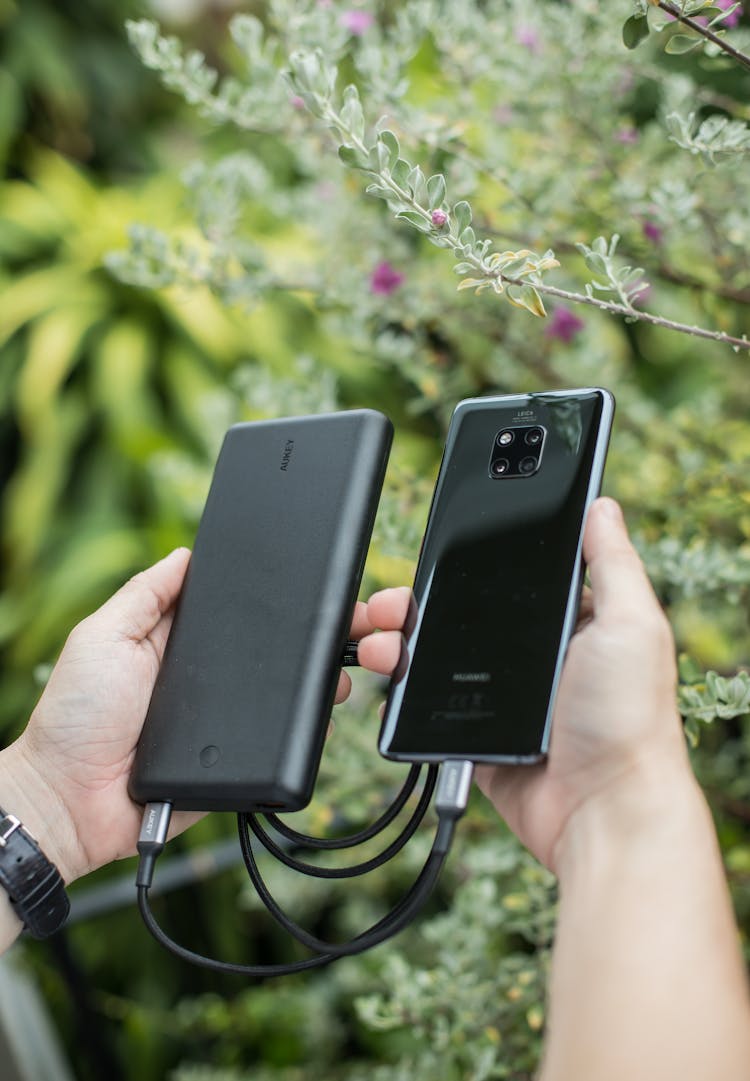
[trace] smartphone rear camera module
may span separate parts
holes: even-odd
[[[520,479],[532,477],[540,468],[546,436],[546,429],[540,424],[526,424],[502,429],[494,434],[488,465],[490,479]]]
[[[503,476],[507,473],[510,467],[510,464],[507,459],[502,458],[494,459],[491,465],[491,472],[492,476],[497,477]]]

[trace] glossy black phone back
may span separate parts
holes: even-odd
[[[136,802],[167,801],[182,809],[247,811],[265,807],[293,810],[304,806],[311,797],[389,452],[393,428],[386,417],[370,410],[239,424],[226,432],[135,760],[129,790]]]
[[[582,579],[581,537],[585,510],[599,490],[613,411],[613,398],[606,390],[594,389],[466,400],[457,407],[450,428],[416,574],[414,596],[401,667],[392,681],[381,733],[380,751],[388,757],[412,762],[462,758],[478,761],[535,761],[547,751],[551,708],[567,641],[574,626]]]

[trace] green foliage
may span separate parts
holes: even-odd
[[[713,115],[697,124],[695,113],[691,113],[685,118],[676,113],[671,113],[665,118],[673,142],[694,154],[700,154],[706,164],[714,166],[722,161],[742,156],[750,151],[750,128],[741,121],[733,121],[725,116]]]
[[[586,265],[590,270],[603,276],[605,281],[594,280],[585,287],[587,295],[592,296],[594,291],[615,294],[624,307],[632,309],[639,296],[650,287],[643,277],[644,271],[642,267],[617,267],[614,258],[620,237],[616,233],[608,243],[604,237],[597,237],[590,247],[582,242],[577,245],[579,251],[583,254]]]
[[[729,18],[742,9],[741,1],[726,7],[714,5],[713,0],[676,0],[675,4],[667,0],[635,0],[636,13],[627,19],[623,26],[622,34],[623,42],[628,49],[635,49],[643,41],[647,39],[651,30],[660,33],[666,30],[670,31],[665,37],[664,52],[671,55],[680,55],[691,52],[702,46],[710,57],[714,58],[724,50],[738,60],[736,51],[733,55],[721,40],[728,26],[732,25]],[[658,8],[667,13],[669,20],[649,22],[649,9]],[[750,68],[750,58],[741,55],[742,60]]]
[[[750,494],[750,395],[746,355],[641,321],[647,303],[670,323],[716,328],[741,340],[747,325],[750,214],[744,158],[748,79],[706,41],[680,58],[660,47],[678,34],[645,0],[614,11],[588,1],[372,4],[373,24],[353,33],[340,5],[274,0],[233,19],[224,44],[199,24],[174,37],[151,22],[130,22],[127,33],[146,64],[184,105],[167,134],[134,132],[174,166],[174,174],[107,188],[60,156],[26,146],[18,174],[4,183],[0,215],[0,398],[11,478],[2,504],[4,568],[0,631],[6,662],[2,697],[6,732],[19,728],[69,627],[134,570],[194,534],[221,433],[234,420],[369,405],[389,413],[398,431],[363,589],[410,581],[448,418],[457,399],[468,395],[598,384],[612,387],[619,405],[607,472],[607,490],[621,500],[652,578],[673,622],[681,655],[679,702],[697,771],[712,798],[739,917],[750,930]],[[493,1077],[529,1081],[537,1066],[555,898],[554,884],[476,799],[460,831],[460,843],[433,907],[398,941],[305,978],[250,987],[223,982],[170,961],[127,911],[72,930],[70,947],[84,970],[100,1025],[116,1045],[127,1077],[142,1081],[425,1081]],[[374,754],[380,685],[361,672],[324,755],[317,798],[296,825],[312,830],[370,821],[404,772]],[[272,929],[240,875],[232,873],[166,901],[162,917],[177,937],[224,957],[289,959],[289,943]],[[346,936],[382,915],[412,880],[429,843],[429,829],[398,861],[351,892],[268,868],[269,883],[296,918],[319,933]],[[68,988],[40,948],[32,953],[50,1002],[72,1032]],[[232,826],[213,815],[182,842],[188,847],[225,838]],[[566,337],[555,320],[573,302],[583,322]],[[594,303],[615,304],[628,321],[614,321]],[[747,22],[725,36],[743,47]],[[636,19],[622,40],[618,27],[627,11]],[[694,0],[680,10],[717,17]]]

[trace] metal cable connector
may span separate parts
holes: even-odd
[[[136,846],[139,858],[136,880],[136,886],[150,886],[153,876],[155,861],[164,849],[173,806],[168,802],[162,803],[148,803],[145,808],[139,838]]]

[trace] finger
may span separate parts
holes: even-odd
[[[174,617],[174,606],[172,606],[161,618],[148,636],[156,652],[159,662],[162,660]]]
[[[358,654],[359,664],[370,671],[385,675],[389,675],[393,672],[401,657],[403,646],[403,638],[400,632],[395,630],[389,630],[369,635],[359,641]]]
[[[123,586],[90,617],[105,632],[139,642],[146,638],[157,626],[164,615],[171,609],[180,593],[190,557],[190,549],[178,548],[154,565],[135,575]]]
[[[377,592],[367,602],[367,615],[371,625],[385,631],[400,630],[403,626],[411,603],[412,592],[410,588],[405,586],[385,589]]]
[[[589,509],[584,536],[584,554],[588,567],[591,583],[594,614],[597,618],[625,619],[635,610],[642,613],[659,606],[643,565],[629,538],[620,507],[613,499],[602,498],[595,501]]]
[[[167,835],[167,839],[170,840],[192,826],[205,817],[206,812],[195,812],[177,811],[171,817]]]
[[[352,686],[351,679],[347,673],[343,671],[339,675],[338,683],[334,701],[338,704],[346,700],[349,696]]]
[[[371,623],[368,616],[368,607],[366,603],[361,601],[357,601],[352,620],[350,635],[353,640],[358,640],[367,634],[371,633],[375,628]]]

